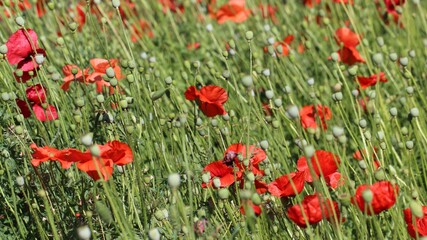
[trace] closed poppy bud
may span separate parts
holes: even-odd
[[[248,88],[252,86],[253,84],[253,80],[251,76],[246,76],[242,78],[242,84],[246,87]]]
[[[18,125],[18,126],[15,127],[15,132],[18,136],[19,135],[23,134],[24,130],[23,127]]]
[[[362,194],[363,199],[366,203],[370,204],[372,202],[373,198],[373,194],[371,190],[369,189],[367,189],[363,191]]]
[[[110,210],[104,203],[100,201],[96,201],[95,203],[95,207],[96,211],[101,219],[103,221],[108,224],[112,223],[113,222],[113,218],[112,214]]]
[[[52,10],[56,9],[55,8],[55,3],[53,1],[49,1],[51,2],[47,2],[49,3],[47,4],[49,9]]]
[[[76,31],[76,30],[78,26],[79,25],[75,22],[72,22],[68,24],[69,29],[73,32]]]
[[[166,93],[167,89],[163,89],[152,93],[151,96],[151,100],[154,101],[158,100],[159,99]]]
[[[8,49],[7,45],[4,44],[0,46],[0,53],[3,54],[7,54],[8,50]]]
[[[82,226],[81,225],[78,229],[77,227],[77,232],[79,239],[84,240],[89,240],[91,236],[91,232],[90,228],[86,225]]]
[[[15,21],[17,25],[21,27],[25,25],[25,20],[21,17],[19,16],[15,18]]]
[[[221,184],[221,182],[220,178],[217,178],[217,177],[213,179],[213,184],[215,188],[220,188]]]
[[[21,176],[17,176],[16,178],[16,182],[18,186],[23,186],[25,183],[24,178]]]
[[[92,145],[90,148],[90,154],[91,152],[92,156],[99,157],[101,153],[100,148],[99,149],[98,145]]]
[[[154,229],[149,230],[148,235],[150,240],[160,240],[161,236],[159,230],[156,228],[152,228]]]
[[[221,199],[228,199],[228,198],[230,194],[229,190],[227,188],[223,188],[218,191],[218,195],[220,198]]]
[[[177,173],[173,173],[175,174],[170,174],[168,177],[168,183],[171,188],[177,188],[179,187],[181,182],[180,175]]]
[[[390,53],[389,55],[389,59],[394,62],[395,61],[398,59],[398,55],[395,53]]]
[[[423,209],[421,205],[420,203],[419,205],[419,202],[412,200],[411,200],[409,204],[409,209],[410,207],[411,212],[415,217],[422,218],[424,215]]]
[[[87,147],[91,146],[93,143],[93,133],[88,133],[84,135],[81,139],[82,144],[86,146]]]
[[[262,200],[259,194],[255,193],[254,193],[251,198],[251,201],[254,203],[252,204],[259,205],[262,203]]]
[[[254,35],[252,31],[247,31],[245,34],[245,36],[246,40],[251,41],[252,40]]]

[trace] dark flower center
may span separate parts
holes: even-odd
[[[228,166],[232,166],[234,161],[234,157],[235,158],[237,157],[237,153],[236,153],[232,151],[228,151],[224,157],[223,159],[223,163]]]

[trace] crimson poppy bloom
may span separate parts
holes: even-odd
[[[228,100],[228,96],[226,92],[223,88],[216,86],[211,85],[203,87],[198,91],[195,86],[191,86],[186,90],[185,95],[186,99],[192,101],[196,101],[199,106],[199,109],[208,117],[213,117],[219,115],[225,115],[226,113],[225,108],[224,110],[223,104]]]
[[[241,23],[247,20],[248,17],[250,16],[251,12],[250,10],[245,8],[246,3],[245,0],[230,0],[229,2],[220,7],[218,11],[216,12],[215,17],[218,23],[221,24],[226,23],[224,22],[231,21],[237,23]]]
[[[241,178],[242,174],[241,172],[234,173],[233,167],[230,167],[223,163],[223,160],[218,160],[220,161],[213,162],[207,165],[203,170],[203,172],[209,172],[210,174],[210,182],[208,183],[202,183],[202,187],[205,188],[213,186],[213,179],[215,178],[219,178],[220,182],[220,188],[228,187],[229,186],[233,184],[236,180]]]
[[[31,108],[33,111],[35,115],[38,120],[43,122],[45,121],[49,121],[54,120],[58,118],[58,115],[55,107],[46,103],[39,104],[35,104],[29,103],[31,104]],[[24,118],[27,118],[31,116],[31,112],[30,107],[25,101],[20,99],[16,99],[16,102]]]
[[[305,181],[310,183],[316,180],[321,175],[328,179],[331,187],[338,185],[338,181],[341,175],[336,175],[337,170],[340,163],[340,159],[335,155],[333,153],[322,150],[316,150],[315,154],[311,158],[311,162],[312,170],[317,176],[312,176],[311,172],[310,167],[305,156],[298,159],[297,163],[297,167],[298,171],[303,172],[305,177]]]
[[[151,29],[150,24],[146,21],[142,19],[141,19],[135,23],[132,24],[130,28],[132,30],[131,35],[131,40],[132,42],[136,42],[140,39],[145,35],[149,37],[149,38],[153,38],[154,36],[154,34]]]
[[[125,143],[119,142],[121,141],[114,140],[106,143],[107,144],[101,145],[99,147],[101,154],[100,153],[101,158],[106,159],[110,159],[112,160],[114,164],[121,166],[131,163],[133,160],[133,154],[131,148]]]
[[[380,72],[377,76],[377,74],[372,75],[368,77],[358,76],[357,79],[362,89],[365,89],[371,86],[375,86],[377,83],[378,82],[386,82],[388,81],[386,77],[384,72]]]
[[[169,9],[172,12],[176,13],[177,12],[184,12],[184,6],[181,4],[179,4],[175,1],[177,0],[158,0],[158,1],[163,7],[163,12],[166,13]]]
[[[88,83],[89,69],[90,68],[87,68],[82,71],[77,65],[71,65],[73,64],[69,65],[65,65],[62,69],[62,71],[65,76],[63,80],[64,82],[61,86],[61,87],[64,91],[68,91],[71,83],[73,82],[77,82]],[[73,69],[77,69],[77,73],[73,75],[72,71]]]
[[[338,28],[335,33],[335,39],[338,45],[342,45],[341,44],[346,47],[354,47],[358,45],[359,43],[359,39],[360,37],[355,33],[350,30],[352,29],[346,28]]]
[[[313,129],[317,128],[316,118],[317,119],[321,118],[320,119],[321,124],[323,129],[326,130],[327,128],[326,121],[324,120],[330,120],[332,117],[332,113],[328,106],[323,106],[319,104],[315,109],[314,105],[304,106],[300,111],[300,117],[303,128],[313,128]]]
[[[29,146],[33,150],[31,164],[35,167],[39,166],[41,162],[42,163],[48,161],[57,161],[61,163],[62,168],[67,169],[73,164],[71,163],[78,161],[79,159],[74,157],[74,153],[75,154],[80,151],[73,149],[68,149],[60,150],[46,146],[42,147],[37,147],[37,145],[33,143]]]
[[[256,176],[263,176],[265,172],[259,169],[259,163],[263,161],[267,158],[265,151],[251,144],[248,149],[245,145],[238,143],[237,144],[233,144],[229,146],[226,150],[224,154],[223,163],[231,167],[234,163],[241,171],[248,170],[252,171]],[[238,159],[240,154],[243,160],[248,156],[249,160],[249,164],[247,168],[243,165],[241,160]]]
[[[95,157],[92,157],[90,153],[86,152],[85,158],[81,159],[76,165],[78,169],[85,172],[92,178],[96,181],[97,180],[102,179],[106,181],[112,176],[113,170],[113,162],[111,159],[107,159]]]
[[[321,0],[303,0],[303,4],[307,7],[311,8],[316,4],[320,4],[321,2]]]
[[[311,225],[319,223],[324,218],[330,221],[338,220],[338,222],[342,222],[339,209],[338,204],[330,199],[325,199],[316,193],[315,195],[308,195],[302,200],[301,204],[296,204],[291,207],[287,209],[287,216],[295,223],[299,226],[303,228],[307,228],[307,222]]]
[[[286,174],[276,179],[268,185],[268,190],[271,194],[271,195],[282,198],[283,197],[292,197],[298,194],[302,191],[304,187],[304,183],[305,173],[303,172],[291,172],[293,173]]]
[[[9,0],[9,6],[11,7],[5,8],[4,13],[7,18],[9,18],[13,15],[15,15],[15,10],[14,12],[15,7],[15,3],[13,0]],[[31,4],[29,1],[29,0],[18,1],[18,8],[22,11],[24,11],[28,9],[31,9]],[[3,3],[7,1],[8,0],[2,0],[4,1],[0,1],[0,6],[7,6],[7,4]],[[0,19],[1,21],[1,16]]]
[[[338,61],[340,61],[348,65],[353,65],[356,63],[365,63],[365,61],[358,51],[355,47],[345,47],[344,45],[344,47],[337,51],[338,55]]]
[[[26,95],[29,102],[36,104],[40,104],[46,102],[46,91],[44,87],[40,84],[35,84],[37,85],[31,86],[26,88]]]
[[[261,12],[263,18],[268,19],[266,18],[271,18],[271,19],[273,23],[277,23],[278,21],[276,16],[276,12],[278,8],[275,6],[274,6],[267,4],[268,5],[259,4],[259,8]]]
[[[370,186],[365,184],[359,186],[356,190],[355,196],[352,200],[352,203],[357,205],[361,211],[369,215],[376,215],[390,208],[394,205],[396,201],[396,197],[398,193],[399,189],[397,184],[393,185],[388,181],[379,181]],[[369,188],[373,195],[372,201],[368,204],[363,198],[362,193]]]
[[[288,35],[282,40],[284,41],[279,41],[274,43],[273,46],[276,50],[277,54],[278,53],[277,48],[279,45],[282,48],[280,56],[288,56],[291,48],[289,46],[292,42],[294,40],[294,36],[292,35]],[[266,52],[269,50],[266,48],[264,48],[264,51]]]
[[[359,149],[361,150],[357,150],[354,154],[353,152],[353,158],[359,161],[364,160],[366,159],[369,153],[368,153],[367,149]],[[373,149],[372,156],[373,162],[375,169],[378,169],[380,166],[380,162],[378,161],[376,151],[377,153],[377,149],[375,146]]]
[[[112,59],[108,60],[104,59],[96,58],[90,60],[90,63],[94,70],[95,71],[88,76],[88,81],[96,83],[97,87],[97,91],[98,93],[102,93],[103,86],[109,87],[109,93],[112,94],[114,93],[114,87],[111,86],[109,82],[104,81],[102,77],[105,73],[106,75],[106,70],[111,67],[114,71],[116,80],[120,80],[122,77],[121,73],[121,69],[120,67],[117,59]]]
[[[17,69],[23,70],[23,76],[19,77],[15,74],[16,80],[19,82],[25,82],[32,78],[36,74],[35,70],[39,68],[39,65],[35,62],[34,57],[38,54],[46,55],[44,50],[39,48],[37,40],[38,38],[37,34],[31,29],[24,30],[20,29],[13,33],[10,37],[6,43],[8,50],[6,56],[9,64],[13,65],[17,64]],[[32,77],[28,72],[33,72]]]
[[[187,44],[186,48],[189,50],[196,50],[200,48],[201,44],[198,42],[195,42]]]
[[[403,211],[404,215],[404,218],[407,225],[407,230],[410,236],[415,239],[416,237],[421,238],[427,236],[427,206],[422,206],[423,214],[424,215],[420,218],[415,216],[413,216],[410,208],[408,208]]]
[[[397,11],[396,7],[400,6],[400,7],[404,5],[406,1],[407,0],[383,0],[386,8],[386,14],[392,15],[391,16],[396,24],[399,22],[400,16],[401,14]],[[386,16],[388,15],[384,15],[384,18],[388,17]],[[400,27],[403,27],[403,24],[401,24]],[[386,19],[386,24],[388,24],[388,22]]]

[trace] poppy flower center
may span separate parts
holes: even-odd
[[[236,153],[233,151],[228,151],[224,157],[223,159],[223,163],[228,166],[232,166],[234,161],[234,157],[235,158],[237,157],[237,153]]]

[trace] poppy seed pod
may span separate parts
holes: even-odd
[[[293,105],[289,107],[288,108],[286,112],[288,113],[288,114],[290,118],[295,119],[299,118],[299,110],[297,106]]]
[[[243,85],[248,88],[252,86],[253,85],[253,81],[252,77],[248,75],[248,76],[243,77],[242,80],[241,79]]]
[[[393,107],[391,108],[390,108],[389,112],[392,117],[393,117],[397,116],[398,112],[397,108]]]
[[[120,0],[112,0],[112,6],[115,8],[119,8],[120,6]]]
[[[280,107],[281,107],[283,103],[282,104],[282,99],[275,99],[274,101],[274,105],[279,108]]]
[[[353,76],[356,76],[358,71],[358,66],[356,65],[352,66],[348,69],[349,74]]]
[[[267,90],[266,92],[265,90],[265,96],[268,97],[266,98],[270,100],[271,99],[274,97],[274,92],[271,90]]]
[[[150,240],[160,240],[161,236],[159,230],[156,228],[152,228],[154,229],[149,230],[148,235]]]
[[[245,37],[247,41],[251,41],[253,39],[254,35],[252,31],[248,31],[245,33]]]
[[[402,57],[404,58],[400,58],[399,61],[400,64],[405,67],[408,65],[409,61],[410,60],[406,57]]]
[[[378,65],[381,65],[383,62],[383,55],[381,53],[377,53],[372,56],[372,60]]]
[[[100,157],[101,151],[98,145],[94,144],[96,145],[92,145],[90,148],[90,152],[92,155],[92,156],[96,157]]]
[[[389,59],[394,62],[395,61],[398,59],[398,55],[395,53],[390,53],[389,55]]]
[[[418,117],[419,116],[419,112],[418,108],[414,108],[410,109],[410,115],[413,117]]]
[[[0,46],[0,53],[3,54],[7,54],[8,50],[7,45],[4,44]]]
[[[17,175],[16,180],[17,185],[22,187],[25,183],[24,177],[20,176],[18,176]]]
[[[216,177],[213,179],[213,184],[215,188],[220,188],[221,186],[221,182],[220,178]]]
[[[362,192],[362,197],[365,202],[369,204],[372,202],[373,198],[373,194],[371,190],[369,189],[367,189]]]
[[[406,141],[405,146],[406,144],[406,148],[409,150],[412,150],[414,146],[414,142],[412,141]]]
[[[206,29],[208,32],[212,32],[213,30],[213,25],[212,24],[208,24],[206,25]]]
[[[409,208],[410,208],[412,214],[418,218],[422,218],[424,215],[423,208],[421,204],[417,201],[411,200],[409,204]]]
[[[229,190],[227,188],[223,188],[218,191],[218,195],[220,199],[228,199],[230,194]]]
[[[15,23],[19,26],[21,27],[25,25],[25,20],[21,17],[19,16],[15,18]]]
[[[68,24],[69,29],[73,32],[76,31],[76,30],[78,26],[79,25],[75,22],[72,22]]]
[[[177,173],[173,173],[168,176],[168,183],[171,188],[177,188],[179,187],[181,182],[180,175]]]
[[[84,240],[89,240],[91,236],[91,232],[90,228],[86,225],[82,226],[81,226],[77,228],[77,234],[79,238],[79,239]]]
[[[3,92],[2,94],[1,92],[1,97],[3,101],[7,101],[10,100],[10,96],[9,93],[5,92]]]
[[[85,135],[81,137],[81,140],[82,144],[86,146],[87,147],[91,146],[93,143],[93,133],[89,133],[85,134]]]

